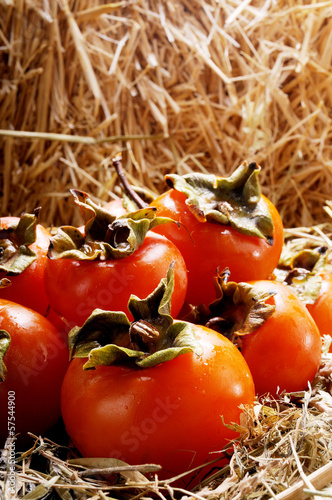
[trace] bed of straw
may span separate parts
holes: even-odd
[[[313,246],[323,244],[332,249],[332,0],[126,0],[108,3],[96,0],[1,0],[0,6],[0,113],[1,215],[17,215],[41,206],[41,221],[48,227],[80,222],[69,191],[73,187],[86,191],[97,201],[104,203],[120,195],[119,183],[111,161],[121,151],[126,173],[131,183],[156,195],[165,189],[164,174],[196,171],[228,175],[244,160],[257,161],[261,166],[260,179],[262,190],[277,206],[283,219],[287,237]],[[248,410],[229,465],[208,478],[195,491],[177,490],[171,481],[158,481],[158,472],[152,463],[135,467],[114,462],[79,461],[72,449],[44,437],[36,437],[32,448],[16,458],[20,497],[34,499],[45,498],[120,498],[275,499],[331,498],[332,466],[332,364],[330,355],[324,354],[317,378],[307,392],[281,396],[279,401],[257,401],[253,412]],[[3,487],[6,478],[6,452],[4,448],[0,464],[0,478]],[[106,469],[113,479],[107,483],[100,475]]]

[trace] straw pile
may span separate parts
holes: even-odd
[[[182,174],[193,170],[228,175],[244,160],[257,161],[262,167],[260,178],[263,192],[276,204],[288,229],[287,235],[332,248],[332,84],[332,1],[280,0],[126,0],[106,3],[96,0],[4,0],[0,5],[0,161],[2,165],[1,215],[16,215],[42,205],[42,222],[48,226],[80,222],[69,193],[71,187],[89,192],[96,201],[106,202],[120,193],[111,159],[120,151],[130,181],[157,194],[165,189],[164,175],[175,172]],[[196,492],[173,491],[172,484],[159,482],[143,467],[114,469],[114,483],[105,483],[90,465],[69,461],[76,451],[36,436],[35,447],[18,458],[17,471],[21,497],[41,498],[48,494],[63,498],[176,498],[205,500],[255,498],[299,499],[304,494],[326,496],[329,492],[316,492],[331,482],[332,368],[331,355],[326,355],[311,392],[288,396],[277,402],[257,403],[242,432],[229,467],[219,472]],[[6,448],[0,458],[0,482],[5,481]]]
[[[124,164],[132,181],[157,193],[164,189],[164,174],[172,172],[184,173],[191,170],[210,171],[223,175],[230,173],[245,159],[257,161],[263,167],[260,178],[263,191],[278,206],[286,226],[307,226],[327,220],[322,206],[332,191],[332,132],[331,117],[332,95],[332,1],[282,0],[171,0],[126,0],[106,3],[95,0],[59,0],[6,0],[0,4],[1,74],[0,103],[0,160],[3,165],[1,213],[15,215],[42,205],[42,219],[48,226],[75,222],[75,212],[68,190],[74,187],[87,191],[102,203],[114,197],[115,176],[110,164],[117,151],[123,151]]]

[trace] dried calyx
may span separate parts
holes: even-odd
[[[192,173],[184,175],[171,174],[164,177],[170,187],[185,194],[187,198],[186,203],[195,217],[202,222],[207,221],[230,225],[243,234],[264,238],[269,244],[273,245],[273,233],[274,227],[271,215],[261,196],[261,192],[258,177],[261,167],[255,162],[244,162],[227,178],[201,173]],[[137,192],[133,188],[129,183],[122,168],[121,157],[119,156],[112,161],[123,188],[125,199],[129,201],[129,206],[146,207],[151,200],[147,200]]]
[[[230,225],[243,234],[264,238],[269,244],[273,244],[273,221],[266,205],[262,199],[258,176],[261,167],[255,162],[250,163],[244,162],[228,178],[218,177],[212,174],[192,173],[181,176],[176,174],[167,175],[166,180],[169,186],[187,195],[186,203],[193,214],[200,221],[207,221]]]
[[[198,355],[201,353],[201,348],[195,336],[192,325],[182,321],[174,321],[170,314],[172,293],[174,288],[174,262],[168,270],[167,277],[161,280],[157,288],[145,299],[140,299],[132,295],[128,303],[128,308],[134,319],[131,323],[126,314],[122,312],[104,311],[97,308],[81,327],[74,327],[69,334],[69,348],[71,357],[88,358],[83,369],[90,369],[102,365],[110,365],[114,363],[128,364],[142,368],[152,367],[175,358],[184,353],[193,352]]]
[[[237,283],[228,281],[230,274],[229,269],[225,268],[221,274],[218,270],[214,278],[214,282],[216,293],[216,298],[211,304],[207,305],[201,304],[197,306],[192,306],[185,319],[196,324],[200,324],[215,330],[236,344],[240,345],[239,337],[252,333],[260,327],[274,312],[275,306],[266,302],[269,298],[273,296],[275,292],[264,292],[260,290],[253,284],[243,282]]]
[[[36,230],[39,219],[40,208],[34,210],[34,214],[23,213],[17,223],[16,221],[4,228],[0,226],[0,271],[6,272],[10,275],[20,274],[32,264],[36,258],[36,253],[29,248],[29,246],[36,241]]]
[[[322,281],[321,272],[325,269],[327,262],[329,252],[328,247],[322,246],[314,248],[306,248],[298,249],[295,241],[290,241],[285,244],[277,267],[274,271],[274,275],[276,280],[284,283],[291,287],[297,296],[306,304],[313,304],[316,300],[321,288]]]
[[[80,260],[103,260],[123,258],[131,254],[142,245],[148,231],[161,224],[173,222],[170,218],[156,216],[154,207],[148,207],[134,211],[118,217],[114,216],[111,212],[93,202],[87,193],[75,189],[71,190],[75,203],[80,207],[84,222],[84,236],[78,228],[70,226],[63,226],[59,228],[57,233],[51,240],[47,256],[52,259],[69,258]]]

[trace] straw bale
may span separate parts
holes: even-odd
[[[206,171],[228,176],[243,160],[256,160],[263,167],[260,176],[263,191],[278,206],[286,226],[306,226],[326,221],[328,216],[322,205],[332,196],[332,72],[332,1],[281,0],[130,0],[103,2],[96,0],[3,0],[0,4],[0,163],[2,167],[1,214],[16,214],[42,205],[42,220],[49,225],[75,223],[76,213],[69,194],[69,188],[81,188],[101,202],[107,201],[116,195],[116,179],[110,161],[119,150],[123,152],[124,165],[131,181],[157,193],[165,189],[164,175],[171,172]]]

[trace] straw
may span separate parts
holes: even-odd
[[[274,1],[206,0],[161,2],[156,0],[118,1],[101,5],[95,0],[49,2],[40,0],[4,2],[0,8],[0,34],[1,42],[0,73],[2,77],[0,96],[0,153],[3,165],[2,214],[16,215],[42,205],[42,220],[49,226],[74,222],[76,214],[67,192],[76,184],[103,203],[113,197],[105,187],[114,174],[110,159],[122,150],[125,169],[137,185],[144,186],[157,194],[165,190],[164,175],[172,172],[205,171],[228,176],[244,159],[258,161],[262,168],[260,178],[263,192],[275,203],[287,227],[308,226],[328,220],[322,205],[331,198],[332,182],[331,125],[332,85],[332,1],[308,2]],[[75,176],[71,166],[75,157]]]

